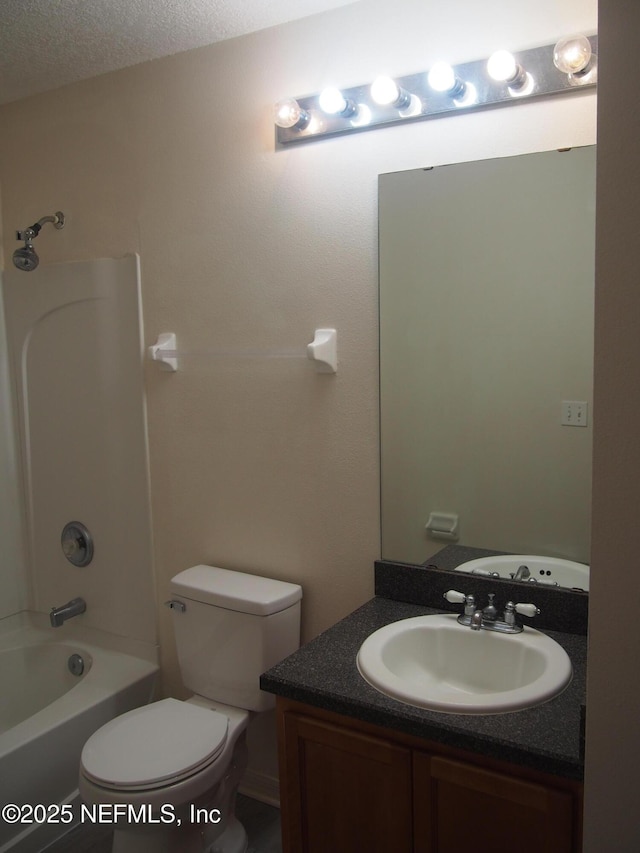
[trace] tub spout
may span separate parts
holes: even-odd
[[[50,610],[50,621],[52,627],[60,627],[65,621],[86,611],[86,602],[81,598],[76,598],[61,607],[55,607]]]

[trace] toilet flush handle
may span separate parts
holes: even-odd
[[[186,609],[185,603],[181,601],[173,599],[165,602],[165,606],[172,610],[182,613],[184,613]]]

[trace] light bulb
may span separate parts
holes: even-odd
[[[514,79],[518,73],[518,64],[512,54],[505,50],[499,50],[492,54],[487,63],[487,72],[492,79],[499,82],[505,82]]]
[[[398,86],[396,82],[391,78],[386,76],[379,76],[370,87],[371,96],[375,103],[384,106],[391,105],[401,111],[411,106],[413,97],[410,93]]]
[[[338,115],[345,118],[350,118],[356,116],[359,107],[352,101],[346,98],[341,91],[336,88],[326,88],[320,93],[319,100],[319,105],[322,111],[329,115]]]
[[[456,76],[454,69],[445,62],[437,62],[430,70],[427,78],[429,86],[436,91],[448,94],[451,98],[463,100],[467,89],[467,84]]]
[[[310,115],[306,110],[302,109],[295,99],[283,99],[275,104],[274,109],[274,120],[276,125],[284,129],[295,127],[302,129],[307,126],[310,120]]]
[[[319,104],[321,109],[328,114],[338,114],[344,110],[347,104],[346,100],[340,91],[336,88],[325,88],[321,93],[319,97]]]
[[[399,94],[399,89],[396,83],[390,77],[384,76],[378,76],[370,88],[371,96],[376,103],[380,105],[388,105],[393,103],[397,98]]]
[[[371,96],[375,103],[384,106],[392,105],[400,109],[406,108],[411,102],[411,95],[405,90],[399,87],[395,81],[391,78],[386,76],[379,76],[373,83],[370,88]]]
[[[447,92],[455,88],[456,82],[456,77],[452,67],[446,63],[441,61],[434,64],[428,74],[428,82],[430,87],[436,91],[441,92]]]
[[[499,50],[492,54],[487,63],[487,72],[492,79],[498,82],[504,82],[508,84],[509,93],[513,96],[518,96],[526,93],[530,93],[533,82],[531,77],[516,60],[514,56],[509,51],[503,50]]]
[[[587,70],[592,57],[592,49],[588,38],[583,35],[565,37],[558,41],[554,48],[553,61],[557,69],[568,75],[573,75],[583,73]]]

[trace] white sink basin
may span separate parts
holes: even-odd
[[[379,691],[399,701],[426,709],[459,714],[496,714],[523,709],[543,703],[561,692],[572,679],[572,665],[564,649],[548,636],[526,626],[521,634],[509,635],[484,630],[474,631],[458,624],[456,614],[414,617],[389,624],[370,635],[360,648],[357,659],[358,669],[365,680]]]
[[[526,565],[530,572],[530,577],[524,580],[534,580],[540,583],[589,591],[589,566],[584,564],[559,558],[529,555],[506,555],[485,557],[467,562],[459,566],[454,570],[487,575],[496,573],[502,578],[511,578],[517,571],[520,566]]]

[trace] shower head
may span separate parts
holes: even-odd
[[[16,249],[13,254],[13,262],[17,269],[27,271],[32,271],[39,265],[39,258],[31,243],[26,242],[24,247]]]
[[[43,225],[48,222],[51,222],[57,230],[64,228],[65,220],[64,214],[58,210],[54,215],[43,217],[31,226],[23,231],[16,231],[16,239],[25,241],[24,247],[15,250],[13,254],[13,262],[16,268],[26,271],[32,271],[39,265],[39,259],[33,247],[32,241],[37,237]]]

